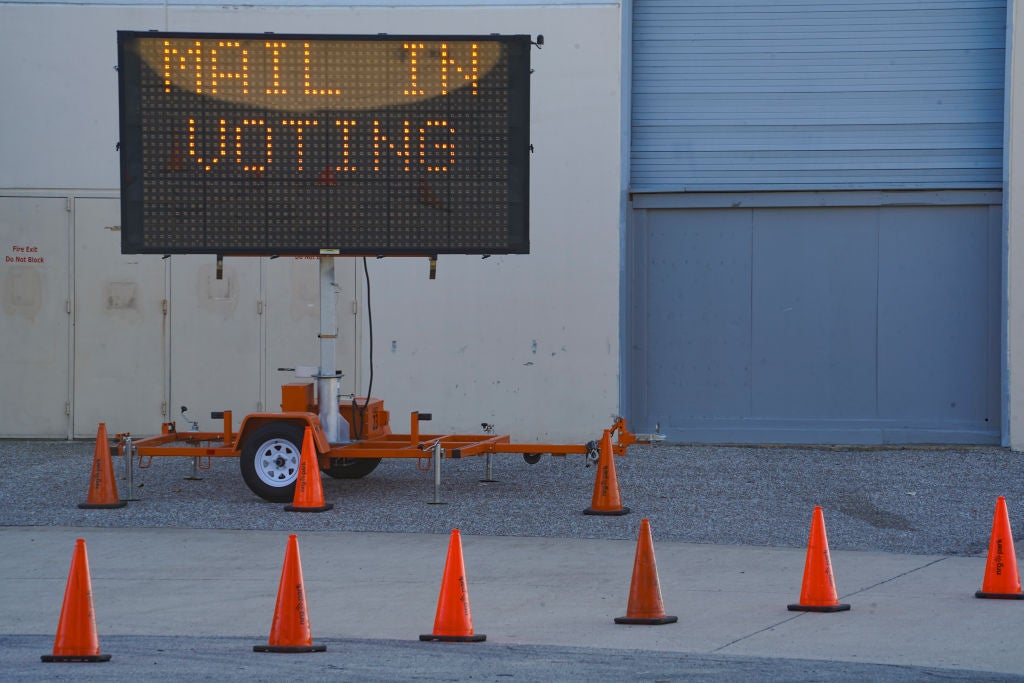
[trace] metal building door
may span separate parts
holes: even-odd
[[[134,434],[150,434],[158,430],[167,406],[167,371],[166,261],[155,255],[122,255],[120,245],[120,201],[115,198],[76,198],[74,205],[75,302],[74,369],[74,433],[77,438],[95,436],[98,422],[106,422],[109,433],[129,431]]]
[[[0,412],[0,435],[7,437],[42,437],[65,438],[69,435],[70,402],[69,397],[70,316],[69,271],[69,215],[67,198],[0,196],[0,350],[0,389],[3,408]]]
[[[638,431],[661,429],[671,441],[719,443],[999,443],[1000,433],[1000,210],[995,193],[958,193],[943,204],[893,206],[894,197],[875,197],[874,205],[779,207],[775,195],[716,197],[718,208],[635,209],[631,253],[629,417]],[[757,207],[758,199],[775,205]]]

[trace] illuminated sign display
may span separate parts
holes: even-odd
[[[343,254],[496,254],[528,252],[529,110],[530,36],[335,36],[137,32],[118,32],[123,253],[312,254],[331,249]]]

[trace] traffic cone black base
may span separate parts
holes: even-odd
[[[993,593],[981,591],[980,590],[975,592],[975,597],[979,598],[994,599],[1019,600],[1024,599],[1024,594],[1016,593]]]
[[[453,636],[449,636],[428,634],[418,636],[420,641],[447,642],[482,642],[486,640],[486,635],[482,634],[477,634],[461,636],[457,635]]]
[[[259,645],[253,646],[253,652],[259,652],[286,653],[326,652],[326,645],[313,644],[308,646],[281,646]]]
[[[97,504],[81,503],[76,507],[83,509],[115,509],[127,506],[127,502],[122,500],[116,503]]]
[[[790,604],[786,608],[790,611],[801,611],[827,613],[851,610],[851,606],[848,604],[824,605],[812,605]]]
[[[323,505],[310,507],[300,506],[298,507],[292,504],[286,505],[284,508],[285,511],[296,512],[321,512],[333,509],[333,504],[328,503]]]
[[[111,654],[99,654],[97,655],[41,655],[41,662],[106,662],[111,660]]]
[[[583,511],[583,514],[589,515],[608,516],[619,516],[627,514],[630,512],[630,508],[626,507],[619,508],[621,509],[608,511],[602,510],[596,510],[592,508],[588,508]]]
[[[665,616],[658,618],[642,618],[620,617],[614,618],[614,623],[619,624],[654,625],[660,625],[674,623],[678,621],[678,616]]]

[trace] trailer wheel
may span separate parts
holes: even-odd
[[[327,474],[333,478],[342,479],[356,479],[364,477],[371,473],[381,463],[381,458],[333,458],[329,468],[325,470]]]
[[[246,484],[256,495],[270,502],[291,502],[294,498],[295,483],[298,475],[304,429],[297,424],[286,422],[275,422],[258,427],[246,440],[241,451],[240,462],[241,475]]]
[[[540,461],[542,454],[540,453],[524,453],[523,458],[526,463],[531,465],[536,464]]]

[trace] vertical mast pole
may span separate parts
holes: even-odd
[[[338,329],[335,296],[335,256],[320,255],[319,260],[320,317],[319,347],[320,353],[319,373],[317,377],[317,392],[319,404],[319,419],[324,433],[331,444],[347,443],[349,439],[348,423],[340,415],[338,402],[341,374],[336,369],[336,342]]]

